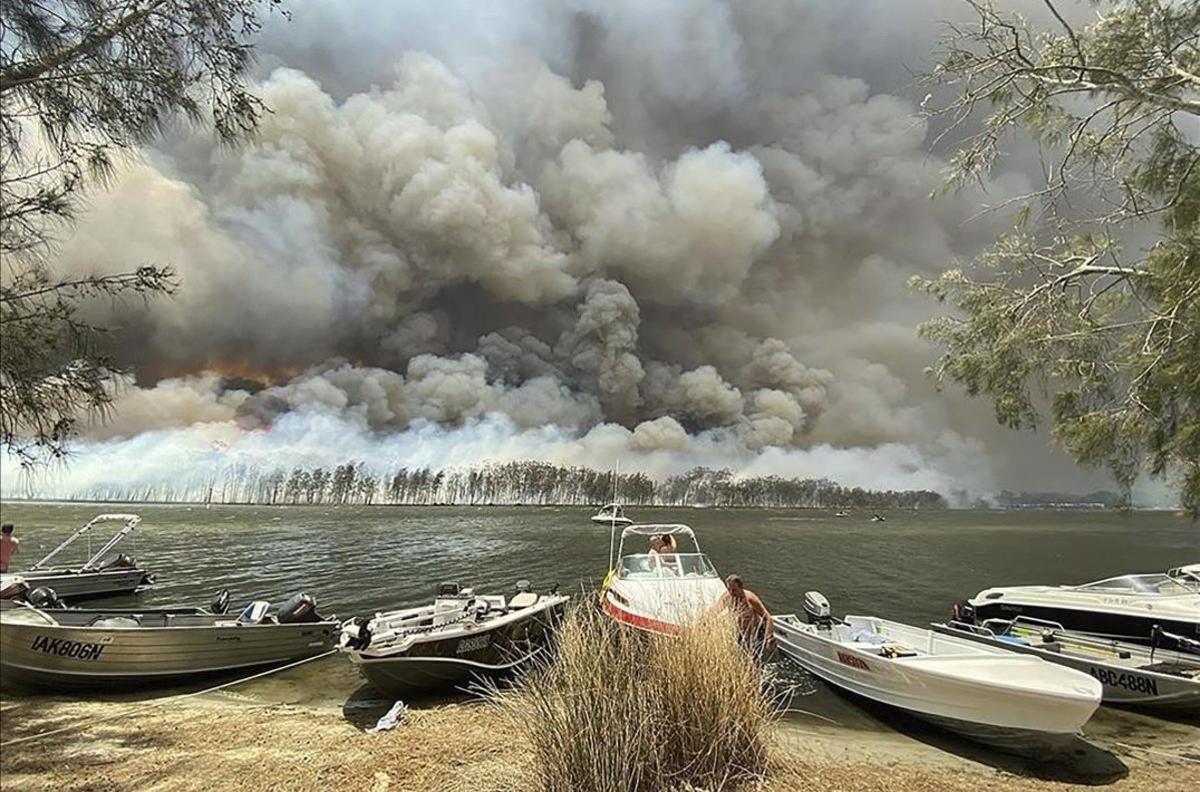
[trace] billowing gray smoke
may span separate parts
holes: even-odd
[[[62,254],[65,268],[118,270],[143,261],[171,263],[182,278],[178,299],[125,308],[121,344],[139,379],[122,392],[114,423],[89,430],[95,440],[204,425],[236,445],[236,433],[269,430],[290,416],[334,416],[376,436],[487,425],[554,439],[557,459],[572,438],[625,455],[670,453],[673,468],[715,459],[760,468],[809,448],[910,447],[914,467],[950,457],[961,486],[991,484],[978,445],[960,435],[991,435],[987,409],[936,395],[920,371],[934,353],[914,337],[913,325],[932,309],[903,288],[909,274],[934,272],[976,252],[997,230],[987,221],[968,222],[982,196],[930,202],[940,166],[902,78],[904,66],[921,69],[939,20],[963,14],[952,0],[891,3],[682,0],[319,3],[304,1],[270,27],[262,44],[261,94],[271,109],[254,144],[237,151],[218,150],[204,134],[179,133],[127,169],[95,203]],[[987,184],[991,203],[1026,185],[1018,173]],[[536,456],[537,441],[513,446]]]

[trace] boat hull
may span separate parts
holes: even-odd
[[[1045,694],[1006,687],[998,674],[992,684],[987,678],[947,675],[923,670],[918,663],[887,662],[873,653],[826,639],[797,628],[785,619],[776,619],[776,643],[778,650],[827,683],[856,695],[897,708],[972,739],[1006,751],[1053,750],[1069,744],[1097,707],[1099,697],[1066,696],[1048,707]]]
[[[494,626],[482,625],[478,630],[450,637],[415,641],[402,651],[375,653],[369,648],[363,651],[344,649],[359,672],[374,688],[387,695],[401,696],[459,686],[465,686],[473,682],[502,677],[518,670],[536,658],[552,650],[554,630],[565,614],[566,597],[545,608],[531,612],[528,616]]]
[[[936,623],[932,628],[939,632],[1017,653],[1037,656],[1047,661],[1086,673],[1099,681],[1103,688],[1102,700],[1105,704],[1143,708],[1182,711],[1200,711],[1200,679],[1193,679],[1136,668],[1127,667],[1040,649],[1036,646],[1009,642]]]
[[[40,570],[17,573],[13,576],[23,579],[28,588],[47,587],[53,589],[59,598],[66,601],[114,595],[133,592],[150,581],[150,576],[145,569],[137,567],[125,569],[87,572],[77,572],[65,570]]]
[[[1160,616],[1125,613],[1114,613],[1057,605],[1015,601],[1005,599],[989,600],[975,599],[970,601],[974,620],[978,625],[989,619],[1010,620],[1022,616],[1058,623],[1065,629],[1145,646],[1149,645],[1152,628],[1157,624],[1165,631],[1200,641],[1200,620],[1184,621]],[[1188,651],[1165,636],[1160,642],[1160,647],[1171,650]]]
[[[626,517],[614,518],[607,518],[596,515],[590,518],[593,523],[599,525],[625,527],[633,524],[633,520]]]
[[[695,621],[719,602],[726,590],[724,585],[718,578],[686,579],[624,580],[611,577],[601,593],[602,611],[619,623],[650,633],[664,635],[675,635],[686,625]]]
[[[95,628],[16,623],[0,619],[0,669],[4,682],[39,688],[84,688],[183,683],[194,677],[289,663],[326,652],[335,646],[338,625],[334,622],[193,627]]]

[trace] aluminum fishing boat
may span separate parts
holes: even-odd
[[[222,591],[214,600],[214,608],[158,608],[113,610],[37,607],[29,603],[6,601],[0,611],[0,672],[4,683],[52,689],[186,683],[200,676],[281,665],[330,651],[336,644],[338,623],[318,616],[314,599],[300,593],[273,611],[266,601],[253,601],[238,614],[225,613],[229,595]]]
[[[0,598],[8,599],[20,597],[37,587],[52,588],[60,598],[67,601],[134,592],[140,587],[153,582],[153,577],[132,557],[123,553],[111,556],[112,551],[133,532],[141,521],[140,516],[129,514],[101,514],[82,526],[28,570],[0,575]],[[85,537],[90,540],[90,531],[104,523],[120,523],[121,527],[99,550],[92,554],[82,566],[75,568],[51,565],[51,561],[77,541]]]
[[[633,524],[633,520],[624,515],[623,507],[620,504],[612,503],[604,506],[594,515],[590,519],[595,524],[612,526],[612,525],[624,527]]]
[[[980,592],[960,607],[956,616],[960,620],[980,624],[991,619],[1009,619],[1024,616],[1055,622],[1070,630],[1087,633],[1103,638],[1149,645],[1156,626],[1166,633],[1200,641],[1200,564],[1173,569],[1165,573],[1124,575],[1073,586],[1052,586],[1038,585],[988,588]],[[1160,645],[1168,649],[1183,648],[1167,637]]]
[[[1019,616],[1012,620],[992,619],[980,626],[956,621],[930,625],[937,632],[970,640],[1014,652],[1038,656],[1048,661],[1084,672],[1099,680],[1103,687],[1103,703],[1107,704],[1179,711],[1200,711],[1200,657],[1187,653],[1104,639],[1066,630],[1060,624]]]
[[[1084,673],[1006,650],[871,616],[847,616],[844,621],[831,618],[828,601],[817,592],[807,592],[804,601],[806,619],[790,614],[775,618],[775,640],[780,651],[813,674],[838,688],[903,710],[968,737],[1007,751],[1024,753],[1065,747],[1098,707],[1101,699],[1101,683]]]
[[[500,677],[514,671],[551,649],[554,628],[561,622],[569,598],[555,589],[545,595],[532,591],[527,581],[520,581],[515,594],[507,599],[501,595],[476,595],[473,589],[453,583],[442,583],[433,604],[347,620],[341,625],[339,646],[367,681],[384,694],[399,696],[468,684],[476,680]]]
[[[645,631],[661,634],[675,634],[684,626],[699,617],[721,599],[726,589],[711,562],[700,550],[699,543],[690,527],[679,524],[630,525],[623,530],[615,557],[617,561],[608,574],[601,590],[601,605],[604,612],[617,621]],[[694,546],[694,552],[659,553],[653,552],[626,552],[626,544],[631,541],[644,542],[655,536],[671,537],[677,540],[686,539]]]

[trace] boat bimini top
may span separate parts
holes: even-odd
[[[140,516],[131,514],[100,514],[81,527],[48,554],[31,567],[30,572],[48,569],[48,563],[74,542],[100,524],[108,522],[119,522],[124,524],[96,553],[92,554],[79,571],[95,571],[107,554],[130,534],[141,521]]]
[[[626,527],[622,532],[617,554],[616,578],[626,580],[648,580],[666,578],[717,578],[717,572],[709,560],[701,551],[698,540],[690,527],[682,524],[640,524]],[[628,537],[650,537],[655,536],[687,537],[695,548],[693,552],[678,552],[666,554],[651,553],[649,552],[624,554],[624,543]]]
[[[1125,595],[1143,595],[1166,596],[1192,595],[1200,593],[1200,564],[1170,570],[1166,573],[1132,574],[1117,576],[1079,585],[1065,587],[1076,591],[1091,592],[1118,592]]]

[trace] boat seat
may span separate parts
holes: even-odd
[[[886,644],[879,647],[878,653],[881,657],[892,659],[917,656],[918,652],[902,645],[894,644]]]
[[[104,629],[121,628],[136,628],[142,626],[138,619],[132,617],[120,615],[101,615],[91,620],[86,626]]]
[[[243,624],[258,624],[263,623],[266,619],[269,606],[269,602],[265,601],[251,601],[238,617],[237,622]]]
[[[522,592],[515,595],[509,599],[508,606],[510,610],[517,610],[527,608],[536,604],[538,600],[538,595],[533,592]]]

